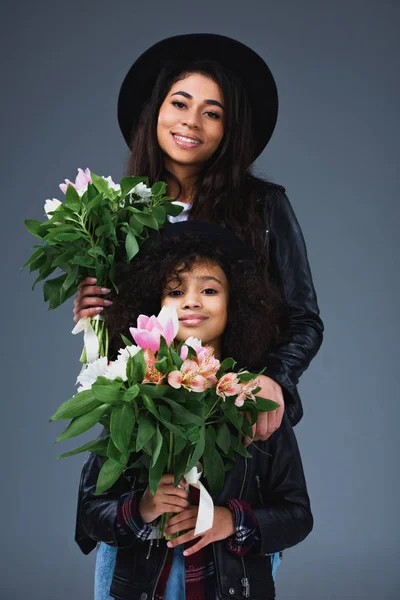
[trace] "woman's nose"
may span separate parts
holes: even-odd
[[[188,126],[186,127],[197,129],[199,128],[198,121],[198,120],[195,114],[187,114],[183,117],[181,122],[183,126]]]

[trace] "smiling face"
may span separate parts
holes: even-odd
[[[204,345],[210,345],[214,347],[216,356],[219,357],[221,352],[221,338],[227,324],[228,314],[229,285],[225,273],[217,263],[207,260],[197,259],[190,269],[179,273],[180,265],[177,269],[179,276],[178,280],[172,277],[167,280],[162,294],[162,305],[177,309],[179,323],[178,340],[183,341],[191,336],[201,339]]]
[[[158,142],[164,154],[165,166],[169,171],[178,176],[186,173],[190,175],[196,173],[201,167],[216,151],[224,135],[224,100],[219,86],[212,78],[193,72],[175,83],[169,91],[160,108],[157,126],[157,136]]]

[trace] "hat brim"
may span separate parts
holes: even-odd
[[[187,34],[167,38],[153,45],[137,59],[128,72],[121,86],[118,102],[118,119],[120,128],[126,143],[130,146],[132,133],[144,106],[150,97],[157,77],[164,62],[176,60],[182,61],[182,57],[188,62],[202,60],[211,60],[236,73],[246,89],[252,111],[253,131],[255,138],[255,151],[253,160],[262,152],[272,135],[276,124],[278,112],[278,95],[275,81],[269,68],[263,59],[252,49],[240,42],[231,38],[215,34]]]

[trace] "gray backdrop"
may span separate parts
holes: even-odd
[[[397,302],[399,298],[397,248],[399,217],[395,169],[398,158],[399,120],[399,4],[395,0],[291,1],[245,1],[155,2],[83,0],[7,2],[2,12],[1,177],[2,215],[2,360],[1,509],[2,523],[0,597],[6,599],[92,599],[94,553],[85,558],[73,541],[77,489],[83,456],[56,462],[56,456],[76,443],[53,444],[63,425],[46,423],[58,404],[73,394],[82,340],[72,337],[72,302],[48,314],[40,289],[30,292],[33,277],[18,269],[28,256],[33,240],[22,226],[25,218],[42,218],[45,198],[62,197],[57,184],[67,177],[74,178],[78,166],[120,179],[128,155],[116,123],[116,99],[120,84],[132,61],[147,47],[165,36],[187,32],[215,32],[241,39],[265,57],[276,78],[280,95],[280,117],[274,137],[257,164],[257,171],[286,186],[304,232],[327,335],[323,347],[300,383],[306,416],[296,430],[303,457],[315,519],[315,529],[304,543],[286,552],[278,576],[278,598],[308,600],[387,600],[399,597],[398,540],[398,474],[399,418],[395,353],[398,347]]]

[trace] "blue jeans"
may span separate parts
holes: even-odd
[[[109,594],[115,566],[117,549],[101,542],[97,549],[95,573],[94,594],[94,600],[113,600]],[[164,600],[185,600],[185,587],[184,566],[183,547],[179,546],[174,551],[174,558],[164,597]],[[275,581],[276,576],[276,572],[280,562],[279,552],[271,556],[272,575]]]

